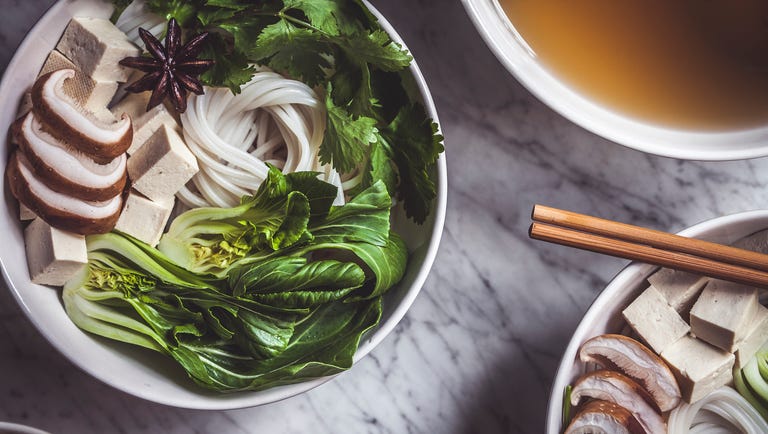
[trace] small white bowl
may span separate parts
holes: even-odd
[[[333,378],[328,377],[262,391],[223,394],[206,391],[196,386],[170,358],[141,348],[100,338],[83,332],[72,323],[64,311],[59,290],[32,284],[28,274],[23,236],[15,199],[10,195],[3,175],[0,179],[0,185],[5,193],[5,206],[0,207],[0,227],[4,228],[3,248],[0,252],[0,261],[5,282],[24,312],[47,340],[66,357],[90,375],[122,391],[152,401],[177,407],[214,410],[250,407],[274,402],[309,390]],[[384,312],[380,324],[363,338],[354,357],[355,363],[364,357],[388,335],[405,314],[423,285],[435,258],[445,219],[447,188],[445,157],[440,156],[434,177],[437,187],[437,198],[427,221],[419,227],[396,212],[393,216],[393,227],[405,240],[411,252],[405,278],[384,298]],[[0,85],[0,99],[4,104],[0,112],[0,159],[4,173],[8,155],[7,132],[15,117],[17,104],[38,73],[48,54],[54,47],[70,19],[75,16],[110,17],[112,8],[101,0],[70,0],[56,3],[37,23],[20,46],[6,70]],[[410,67],[428,114],[437,122],[437,113],[425,81],[415,61]],[[384,30],[397,42],[403,42],[392,27],[371,5],[365,3],[379,20]]]
[[[619,332],[624,322],[619,312],[636,297],[644,287],[644,281],[659,267],[638,263],[632,263],[619,273],[606,287],[593,303],[576,329],[565,351],[552,386],[548,408],[546,427],[547,434],[558,434],[562,432],[561,422],[563,395],[566,386],[573,383],[583,372],[577,358],[579,347],[589,338],[602,334]],[[742,238],[764,229],[768,228],[768,210],[758,210],[728,215],[703,222],[681,231],[680,235],[726,244],[730,244]]]
[[[529,91],[546,104],[573,122],[592,132],[617,143],[643,152],[675,158],[697,160],[732,160],[768,156],[768,118],[765,126],[754,128],[716,132],[707,132],[664,127],[641,121],[623,115],[593,101],[588,95],[582,94],[567,86],[538,61],[534,52],[529,48],[499,5],[498,0],[461,0],[481,35],[499,60]]]

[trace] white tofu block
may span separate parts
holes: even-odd
[[[96,111],[105,108],[111,101],[117,89],[118,85],[116,81],[96,81],[84,73],[72,62],[57,50],[53,50],[49,55],[40,72],[38,77],[51,72],[63,69],[71,69],[75,70],[75,76],[65,81],[63,85],[64,92],[76,102],[80,105],[92,111]]]
[[[122,66],[117,62],[126,57],[134,57],[140,55],[140,49],[129,40],[126,35],[107,19],[80,17],[74,17],[69,23],[56,48],[76,65],[82,71],[96,81],[104,81],[125,82],[131,74],[131,68]]]
[[[627,307],[622,313],[627,322],[644,341],[657,353],[661,353],[667,348],[686,335],[690,331],[690,327],[682,318],[667,302],[661,293],[655,287],[650,286]]]
[[[758,312],[750,325],[749,330],[745,338],[737,346],[735,353],[735,358],[736,368],[740,369],[744,367],[747,363],[763,345],[764,343],[768,342],[768,309],[763,306],[759,306]]]
[[[153,201],[131,190],[126,200],[121,214],[116,224],[115,229],[128,234],[152,246],[156,246],[159,241],[174,205],[174,199],[158,202]]]
[[[25,230],[25,239],[27,259],[30,276],[33,283],[46,285],[61,286],[65,283],[83,267],[87,264],[87,252],[85,236],[63,231],[52,227],[42,219],[38,218],[30,223]]]
[[[34,220],[37,216],[33,211],[23,204],[19,202],[19,218],[21,221],[25,221]]]
[[[127,151],[128,155],[132,155],[142,146],[146,143],[149,139],[161,126],[165,125],[181,134],[181,129],[175,118],[169,111],[165,105],[161,104],[146,112],[146,108],[151,94],[147,92],[139,94],[130,94],[112,108],[113,114],[118,117],[125,113],[129,115],[133,121],[133,140],[131,145]]]
[[[672,307],[682,315],[686,315],[696,300],[701,291],[709,279],[703,276],[686,272],[670,269],[662,268],[648,278],[648,282],[658,290]]]
[[[189,150],[177,132],[173,129],[163,124],[151,138],[129,158],[127,164],[128,173],[134,189],[154,201],[167,201],[199,171],[196,158]]]
[[[757,289],[734,283],[713,279],[707,284],[691,310],[690,315],[691,333],[703,340],[717,347],[729,352],[735,351],[736,345],[746,337],[750,325],[757,314],[759,305]]]
[[[733,354],[721,350],[689,335],[684,337],[673,344],[660,355],[669,365],[676,377],[682,393],[683,399],[690,403],[696,402],[714,390],[732,381],[732,369],[735,358]]]

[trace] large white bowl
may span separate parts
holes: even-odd
[[[693,160],[730,160],[760,157],[768,155],[768,118],[764,127],[718,132],[706,132],[664,127],[636,120],[618,113],[591,100],[588,95],[582,94],[567,86],[538,61],[534,53],[516,30],[496,0],[461,0],[481,35],[499,60],[521,83],[543,102],[573,122],[592,132],[615,142],[637,150],[658,155]]]
[[[179,407],[201,409],[229,409],[255,406],[280,400],[310,390],[333,377],[329,377],[262,391],[221,394],[206,391],[196,386],[170,359],[150,351],[90,335],[77,328],[65,314],[58,290],[30,283],[28,274],[23,236],[15,199],[10,195],[3,176],[0,183],[5,195],[5,206],[0,207],[0,227],[4,228],[3,247],[0,251],[0,261],[5,282],[26,315],[52,345],[75,364],[94,377],[120,390],[151,401]],[[383,318],[378,326],[364,337],[354,358],[356,363],[381,342],[402,318],[420,290],[435,259],[445,219],[447,188],[445,159],[441,155],[436,170],[437,198],[428,220],[423,226],[417,226],[399,215],[394,216],[393,228],[405,238],[411,252],[405,278],[385,296]],[[14,119],[17,106],[24,92],[32,83],[50,51],[54,48],[68,21],[74,16],[110,17],[111,6],[99,0],[70,0],[57,2],[29,33],[6,70],[0,88],[0,100],[3,104],[0,114],[0,154],[3,173],[7,164],[8,148],[4,134]],[[411,68],[428,114],[437,121],[436,109],[422,74],[414,61]],[[394,40],[403,43],[392,26],[376,11],[368,5]]]
[[[546,434],[558,434],[562,431],[561,422],[563,395],[566,386],[572,383],[584,372],[577,358],[579,348],[588,338],[606,333],[618,333],[624,323],[620,311],[639,295],[641,290],[645,288],[645,280],[659,267],[633,262],[618,274],[595,300],[576,329],[566,349],[560,364],[551,390],[546,423]],[[730,244],[742,238],[764,229],[768,228],[768,210],[759,210],[740,213],[721,217],[706,221],[681,231],[680,235],[726,244]]]

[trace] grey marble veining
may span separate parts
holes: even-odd
[[[610,143],[570,123],[534,98],[504,70],[479,38],[458,0],[379,0],[373,2],[397,28],[413,52],[434,94],[446,139],[449,174],[449,211],[439,256],[426,285],[402,323],[377,349],[350,371],[311,392],[272,405],[233,411],[190,411],[161,406],[118,392],[86,375],[51,349],[22,313],[7,291],[0,289],[0,420],[29,424],[57,433],[502,433],[542,433],[549,389],[561,354],[575,326],[598,292],[626,262],[527,239],[531,205],[541,203],[670,231],[725,214],[768,206],[768,160],[711,163],[687,162],[645,155]],[[24,33],[47,8],[51,0],[0,0],[0,68],[4,68]]]

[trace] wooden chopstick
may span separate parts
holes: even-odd
[[[627,259],[634,260],[754,286],[768,287],[768,255],[681,236],[543,206],[536,205],[531,216],[534,221],[529,232],[531,238],[606,254]]]

